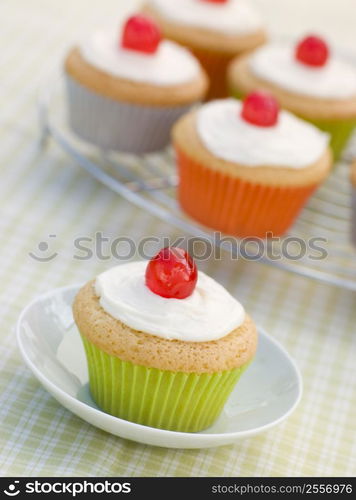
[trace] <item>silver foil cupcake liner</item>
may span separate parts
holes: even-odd
[[[188,105],[171,107],[158,107],[139,105],[117,101],[93,92],[66,75],[66,82],[68,101],[68,115],[70,128],[81,138],[107,150],[113,150],[136,154],[146,153],[160,150],[166,147],[170,141],[170,131],[176,120],[190,109],[194,103]]]

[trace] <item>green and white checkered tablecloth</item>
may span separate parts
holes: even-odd
[[[23,363],[15,343],[14,326],[21,309],[33,297],[54,287],[87,280],[115,262],[97,259],[82,261],[73,259],[73,240],[80,235],[92,237],[99,231],[110,238],[123,234],[138,240],[146,235],[175,236],[174,229],[132,206],[91,179],[53,143],[44,152],[39,148],[35,104],[38,87],[58,64],[71,40],[92,27],[118,14],[134,2],[103,0],[99,2],[52,0],[0,0],[1,31],[0,36],[0,227],[1,235],[0,258],[1,308],[0,474],[20,476],[281,476],[333,476],[356,475],[356,297],[354,293],[322,284],[255,263],[231,263],[226,255],[219,263],[208,262],[200,266],[219,280],[244,303],[254,318],[288,349],[299,365],[304,379],[304,396],[297,410],[287,421],[267,433],[244,440],[234,445],[205,450],[172,450],[145,446],[112,436],[86,423],[66,410],[44,390]],[[59,256],[47,263],[36,262],[29,255],[41,241],[48,241]],[[350,4],[349,0],[340,0],[338,4]]]

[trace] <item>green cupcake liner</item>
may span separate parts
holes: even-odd
[[[144,425],[169,430],[185,432],[197,432],[210,426],[220,414],[228,397],[239,378],[247,366],[246,364],[236,369],[210,374],[187,373],[162,370],[146,367],[121,360],[104,352],[82,336],[88,363],[90,388],[92,396],[100,408],[110,414],[120,418]]]
[[[301,115],[297,115],[302,119],[314,125],[320,129],[330,134],[330,146],[333,152],[334,160],[335,162],[339,160],[351,136],[353,131],[356,127],[356,119],[342,120],[312,120]],[[244,94],[235,90],[230,90],[231,96],[240,99],[244,98]]]
[[[330,134],[330,145],[333,152],[335,162],[339,160],[351,136],[353,131],[356,127],[356,120],[335,120],[331,121],[323,120],[311,120],[301,116],[305,120],[313,124],[320,129]]]

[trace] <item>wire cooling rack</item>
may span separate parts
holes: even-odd
[[[39,103],[42,146],[50,136],[89,174],[108,188],[125,198],[129,201],[179,229],[184,233],[206,241],[231,253],[234,258],[243,258],[264,263],[308,277],[356,291],[356,248],[350,243],[351,205],[351,191],[349,179],[349,165],[352,159],[356,157],[356,136],[351,140],[348,148],[328,179],[315,193],[288,234],[278,241],[262,240],[241,240],[234,238],[225,239],[186,216],[180,209],[176,199],[176,186],[178,181],[175,168],[174,155],[171,149],[155,154],[136,156],[101,150],[81,140],[72,133],[67,123],[64,81],[60,77],[40,95]]]

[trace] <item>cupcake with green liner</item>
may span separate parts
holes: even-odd
[[[255,354],[257,343],[256,327],[240,303],[212,278],[198,271],[192,258],[182,248],[163,248],[150,262],[133,262],[114,267],[103,273],[80,289],[75,299],[73,307],[74,318],[81,335],[87,356],[91,395],[100,408],[109,414],[140,424],[173,431],[194,432],[207,428],[216,420],[237,381]]]
[[[144,15],[133,15],[118,29],[103,29],[97,31],[70,49],[65,61],[65,78],[67,90],[69,126],[78,136],[102,148],[137,154],[160,150],[168,145],[170,129],[176,119],[204,97],[208,86],[207,78],[198,61],[188,50],[172,42],[162,38],[159,28],[153,20]]]
[[[334,152],[335,160],[339,158],[356,124],[356,66],[330,49],[325,41],[315,36],[308,36],[295,45],[282,43],[270,43],[258,49],[251,54],[235,60],[231,63],[228,73],[229,86],[233,95],[239,98],[256,89],[260,89],[273,93],[278,100],[281,106],[317,126],[331,135],[331,146]]]

